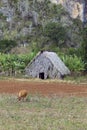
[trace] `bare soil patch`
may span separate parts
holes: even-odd
[[[87,84],[77,84],[73,83],[59,82],[52,82],[48,81],[50,82],[42,81],[36,81],[30,80],[32,81],[24,80],[17,80],[11,79],[13,80],[0,80],[0,93],[4,93],[17,94],[21,89],[25,89],[27,90],[29,94],[34,94],[49,95],[56,95],[65,96],[70,95],[70,96],[74,95],[79,96],[87,96]]]

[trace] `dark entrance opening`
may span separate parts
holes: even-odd
[[[40,79],[44,79],[44,72],[40,72],[42,73],[39,73],[39,77]]]

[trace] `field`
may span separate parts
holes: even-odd
[[[87,83],[85,84],[79,84],[71,82],[69,83],[70,82],[66,82],[59,80],[60,81],[54,80],[36,80],[38,79],[33,80],[15,79],[11,79],[7,80],[0,80],[0,93],[7,93],[14,94],[18,94],[18,93],[21,89],[25,89],[27,90],[29,94],[38,94],[50,96],[51,95],[63,96],[67,95],[65,96],[72,95],[83,96],[87,96]]]
[[[81,84],[57,81],[52,81],[30,80],[20,80],[11,79],[7,80],[0,80],[0,130],[87,130],[87,84]],[[18,101],[17,98],[18,91],[21,89],[27,89],[28,93],[27,100],[25,101]]]

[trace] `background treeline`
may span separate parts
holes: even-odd
[[[65,64],[70,70],[72,72],[80,72],[87,71],[87,26],[83,27],[80,33],[81,33],[82,38],[83,38],[81,46],[77,48],[72,47],[68,47],[68,48],[62,45],[64,41],[66,38],[66,29],[65,31],[63,26],[62,28],[62,25],[58,23],[52,23],[54,22],[50,23],[45,27],[45,28],[43,32],[44,37],[45,35],[45,40],[48,40],[48,44],[50,40],[50,42],[54,42],[54,44],[51,44],[49,48],[42,48],[38,46],[38,43],[39,42],[34,42],[37,43],[37,44],[33,44],[31,48],[32,48],[30,52],[29,50],[29,53],[22,54],[10,53],[11,49],[17,46],[16,41],[8,40],[1,40],[0,43],[0,74],[3,75],[11,76],[15,76],[19,74],[23,74],[24,72],[24,70],[27,65],[32,59],[40,49],[51,51],[52,51],[56,52],[61,59],[62,59]]]
[[[33,46],[31,52],[30,52],[26,54],[14,54],[8,53],[10,49],[16,46],[16,42],[6,40],[2,40],[0,46],[0,74],[3,75],[12,76],[16,76],[20,74],[24,74],[24,70],[28,63],[31,61],[38,51],[40,51],[40,47],[39,49],[37,45]],[[70,70],[72,72],[82,72],[87,70],[87,27],[85,26],[82,31],[81,34],[83,37],[83,41],[81,47],[77,48],[68,47],[70,48],[62,47],[56,47],[56,45],[52,44],[48,50],[56,52],[58,55],[63,61]],[[44,32],[44,34],[52,40],[54,41],[58,40],[58,44],[60,40],[61,42],[63,38],[64,40],[65,38],[65,31],[62,30],[63,29],[60,25],[56,23],[56,24],[51,23],[51,27],[50,24],[47,27]],[[55,24],[59,29],[60,27],[61,33],[55,29]],[[56,37],[59,35],[59,38]],[[56,33],[56,35],[53,34]]]
[[[1,53],[0,56],[0,73],[1,75],[10,76],[18,76],[18,75],[22,76],[24,73],[25,68],[28,64],[33,58],[36,54],[36,52],[32,52],[28,54],[18,54],[20,55],[13,54],[7,54]],[[65,51],[64,53],[59,50],[61,49],[56,49],[54,50],[63,61],[70,70],[72,72],[83,72],[85,70],[85,66],[84,61],[83,61],[81,56],[78,54],[77,50],[75,50],[71,48],[72,49],[69,49],[66,53],[66,50],[63,51]]]

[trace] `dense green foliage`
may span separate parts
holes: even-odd
[[[16,41],[10,40],[5,40],[7,39],[3,40],[0,40],[0,52],[7,53],[14,47],[17,45]]]
[[[87,71],[87,27],[84,27],[83,30],[82,34],[83,36],[83,40],[82,44],[81,49],[82,60],[84,61],[85,68]]]
[[[14,76],[12,75],[16,76],[14,75],[22,72],[23,72],[26,66],[32,59],[35,55],[35,53],[33,53],[24,55],[22,54],[18,55],[14,54],[16,55],[12,54],[14,55],[10,54],[0,54],[0,72],[4,72],[8,75],[6,76]]]
[[[44,35],[48,37],[50,41],[52,41],[58,45],[63,44],[66,38],[66,30],[61,24],[54,22],[51,22],[47,23],[47,24],[44,29]]]
[[[75,72],[79,71],[83,71],[84,69],[84,63],[82,61],[81,57],[77,57],[75,54],[74,56],[62,55],[61,58],[66,65],[70,70]]]
[[[18,55],[14,54],[0,54],[0,72],[5,72],[5,75],[10,76],[14,76],[18,74],[22,74],[21,73],[23,74],[24,70],[27,65],[32,59],[36,54],[37,53],[33,53],[33,52],[29,54],[22,54]],[[84,69],[84,64],[81,58],[81,57],[76,56],[75,54],[73,55],[69,55],[59,52],[58,54],[65,64],[70,70],[71,71],[77,72],[78,71],[83,71]]]

